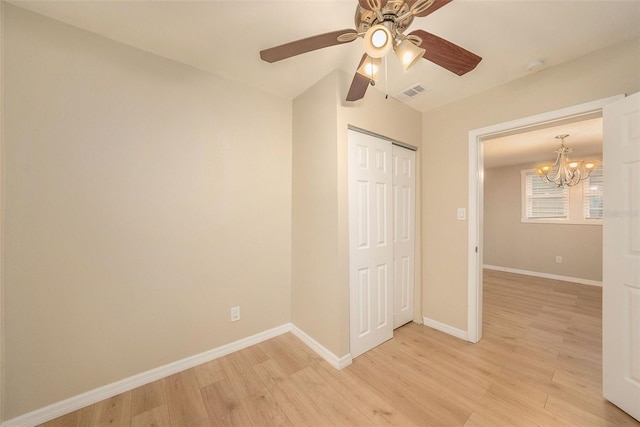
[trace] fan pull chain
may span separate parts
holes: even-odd
[[[386,55],[383,57],[385,69],[385,99],[388,99],[388,74],[387,61],[387,57]]]

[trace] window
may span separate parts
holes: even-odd
[[[568,224],[602,224],[603,210],[603,170],[601,164],[580,184],[570,187],[554,187],[546,183],[532,170],[521,170],[522,197],[522,211],[521,222]]]
[[[533,171],[525,171],[526,201],[526,218],[529,219],[564,219],[568,218],[569,207],[568,204],[568,190],[564,187],[553,187],[547,184]]]
[[[584,218],[590,220],[602,220],[603,216],[603,170],[601,164],[593,171],[587,179],[583,181],[584,209]]]

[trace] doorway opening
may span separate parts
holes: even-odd
[[[484,247],[483,234],[484,220],[483,216],[484,208],[484,188],[485,170],[484,145],[486,140],[527,132],[534,131],[555,126],[566,125],[577,122],[601,117],[603,106],[623,97],[620,95],[520,119],[470,131],[469,136],[469,223],[468,238],[469,244],[468,261],[468,341],[477,342],[482,338],[482,306]]]
[[[604,173],[602,158],[603,125],[601,113],[569,123],[552,124],[548,127],[484,139],[483,144],[484,169],[483,192],[483,269],[492,270],[597,286],[602,285],[602,188]],[[572,186],[547,185],[534,170],[537,165],[554,163],[559,144],[558,135],[568,135],[566,143],[572,161],[596,161],[597,165],[589,176]]]

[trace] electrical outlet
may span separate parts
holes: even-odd
[[[237,307],[232,307],[231,310],[231,322],[234,322],[240,320],[240,308],[239,306]]]
[[[556,256],[556,263],[562,263],[562,256]]]

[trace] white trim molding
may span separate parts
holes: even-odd
[[[339,358],[293,324],[288,323],[239,340],[150,370],[103,386],[36,410],[6,421],[2,423],[2,427],[33,427],[85,407],[160,379],[224,356],[286,333],[291,332],[320,356],[337,369],[341,369],[351,364],[352,359],[350,354]]]
[[[547,273],[524,270],[498,266],[488,265],[485,264],[483,267],[485,269],[499,271],[524,275],[549,279],[568,282],[593,286],[602,287],[603,285],[601,281],[597,281],[586,279],[559,275]]]
[[[315,352],[336,369],[341,370],[352,363],[352,358],[350,353],[344,356],[340,357],[337,356],[319,343],[295,325],[292,325],[291,332]]]
[[[470,341],[468,332],[454,327],[423,316],[423,323],[424,325],[466,341]]]

